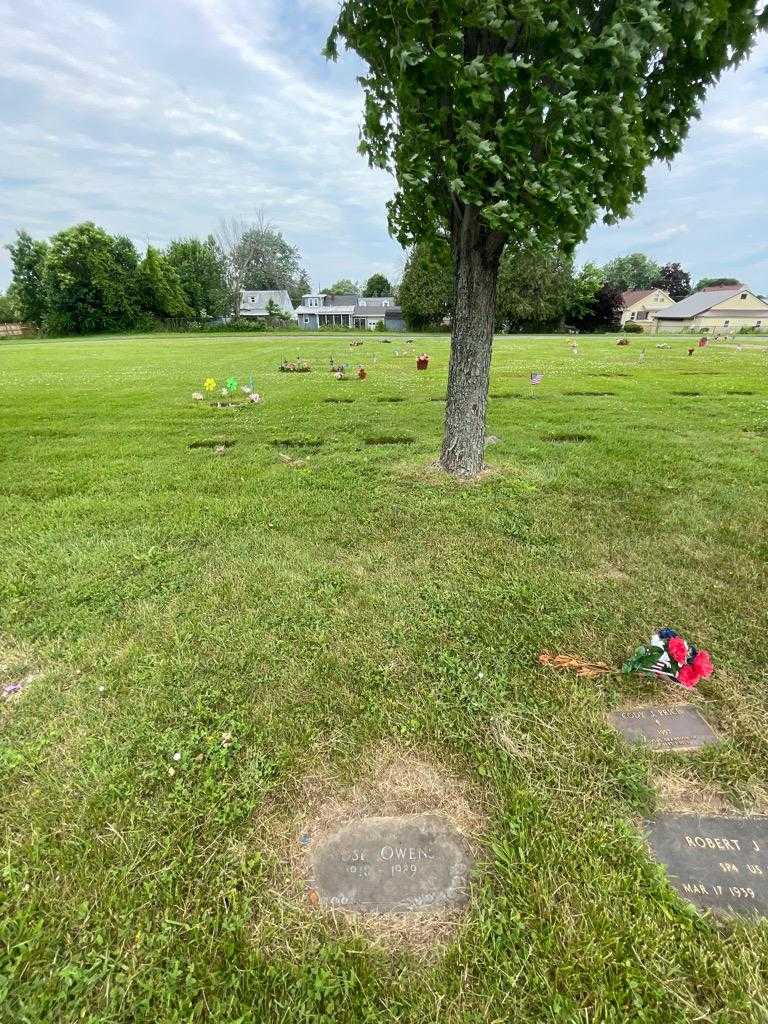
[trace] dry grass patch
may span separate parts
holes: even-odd
[[[429,754],[398,743],[385,743],[373,749],[363,759],[365,769],[352,784],[346,784],[327,764],[322,772],[303,777],[289,797],[282,795],[279,808],[261,818],[256,830],[255,841],[273,856],[276,867],[273,890],[284,929],[307,929],[309,914],[320,920],[335,933],[352,934],[390,952],[406,950],[424,959],[435,959],[457,931],[465,911],[449,908],[381,914],[368,914],[319,906],[312,885],[312,856],[321,843],[344,826],[370,817],[394,817],[430,813],[442,815],[461,833],[474,859],[478,857],[485,821],[483,793]],[[287,800],[300,811],[286,815],[283,810]],[[284,934],[283,941],[290,943],[290,934]]]
[[[721,789],[709,783],[705,783],[692,774],[675,770],[657,773],[652,776],[652,782],[657,794],[657,811],[665,813],[694,814],[704,816],[743,817],[762,817],[768,815],[768,788],[761,785],[752,787],[750,805],[737,807]]]

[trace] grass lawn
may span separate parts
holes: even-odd
[[[501,338],[495,347],[489,413],[488,477],[464,487],[427,469],[440,441],[449,344],[442,336],[346,349],[348,338],[302,337],[190,336],[7,342],[0,344],[0,683],[31,675],[23,690],[0,704],[3,847],[0,899],[0,1020],[9,1024],[255,1022],[451,1023],[768,1022],[768,924],[716,923],[679,900],[647,853],[637,826],[669,793],[714,794],[740,810],[768,809],[768,583],[768,352],[715,346],[687,355],[688,339],[657,340],[580,338],[575,356],[566,338]],[[288,850],[320,793],[341,799],[353,784],[408,794],[410,765],[428,766],[450,795],[466,785],[483,824],[470,910],[439,954],[383,942],[310,906]],[[606,713],[624,700],[661,698],[663,684],[617,675],[592,681],[542,668],[536,658],[544,648],[617,664],[659,625],[672,625],[712,652],[717,671],[693,696],[724,741],[694,756],[630,750],[605,723]],[[243,411],[216,410],[189,397],[206,376],[251,375],[265,402]],[[369,380],[338,382],[326,371],[331,355],[368,366]],[[315,365],[311,374],[280,374],[276,365],[299,351]],[[191,442],[235,441],[222,457]],[[415,372],[415,355],[424,348],[432,357],[428,372]],[[530,371],[546,375],[532,397]]]

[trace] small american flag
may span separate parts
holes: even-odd
[[[532,385],[537,385],[542,382],[543,378],[543,374],[534,372],[530,376],[530,381]]]

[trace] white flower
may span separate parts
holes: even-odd
[[[197,391],[192,393],[192,398],[196,401],[200,401],[204,400],[204,395],[201,391]]]
[[[176,751],[173,755],[173,761],[178,762],[181,760],[181,753]]]
[[[252,392],[249,396],[249,401],[253,403],[257,403],[261,402],[262,398],[260,394],[256,392]]]

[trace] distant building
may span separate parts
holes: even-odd
[[[744,326],[768,329],[768,303],[743,285],[738,285],[700,291],[656,314],[657,332],[662,333],[674,333],[689,329],[703,332],[734,333]]]
[[[623,310],[621,321],[622,326],[628,322],[635,322],[645,330],[654,330],[656,325],[655,318],[659,310],[674,305],[674,301],[665,290],[658,288],[641,290],[632,290],[624,292],[622,296]]]
[[[398,331],[406,329],[400,307],[395,304],[393,296],[367,297],[350,294],[342,295],[330,295],[323,293],[303,295],[301,304],[296,310],[299,327],[306,330],[317,330],[323,327],[335,327],[362,330],[374,330],[382,323],[387,331]]]
[[[274,303],[283,313],[291,318],[296,320],[296,314],[287,290],[244,290],[241,294],[241,300],[239,313],[240,317],[268,317],[268,307],[270,302]]]

